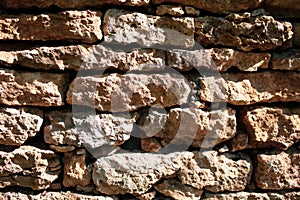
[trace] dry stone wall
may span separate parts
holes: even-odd
[[[73,199],[98,200],[134,199],[146,200],[162,199],[193,200],[199,199],[212,200],[245,199],[300,199],[300,0],[294,0],[81,0],[0,0],[0,199],[48,200]]]

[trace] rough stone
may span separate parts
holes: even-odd
[[[63,158],[64,168],[63,185],[66,187],[74,187],[79,185],[82,186],[86,186],[90,184],[91,178],[91,173],[86,164],[85,160],[86,158],[85,151],[83,148],[84,152],[85,153],[77,155],[78,151],[77,152],[73,152],[65,153]]]
[[[75,0],[67,0],[63,1],[57,0],[37,0],[33,1],[27,0],[4,0],[0,3],[5,7],[11,9],[17,9],[38,8],[48,8],[52,6],[56,6],[60,8],[68,9],[72,8],[73,9],[83,8],[90,7],[98,7],[111,4],[115,5],[136,6],[146,6],[148,5],[150,0],[103,0],[99,1],[89,0],[83,0],[79,1]]]
[[[170,5],[161,5],[157,7],[156,14],[159,15],[167,15],[176,16],[180,16],[184,15],[184,12],[182,6]]]
[[[242,125],[246,130],[249,135],[249,141],[250,145],[259,148],[264,148],[268,147],[277,148],[284,150],[288,149],[294,144],[300,141],[300,108],[287,109],[289,108],[279,108],[257,107],[259,108],[254,108],[243,111],[240,115]]]
[[[280,53],[274,53],[272,56],[271,64],[270,67],[275,70],[289,70],[300,71],[300,50],[296,49],[295,49]]]
[[[101,24],[101,13],[92,11],[65,11],[57,14],[26,15],[18,15],[1,18],[0,23],[0,40],[19,40],[42,41],[47,41],[45,40],[53,41],[57,40],[72,41],[78,41],[86,42],[90,43],[98,41],[102,39],[102,33],[100,28]]]
[[[207,77],[200,78],[200,84],[201,88],[200,93],[200,98],[205,101],[212,102],[226,101],[227,102],[234,105],[248,105],[261,102],[300,102],[300,92],[299,88],[300,82],[300,74],[292,72],[272,72],[268,71],[268,72],[241,74],[243,73],[228,73],[222,74],[222,78],[220,77],[207,76]]]
[[[55,69],[62,70],[95,70],[116,69],[127,72],[133,70],[144,71],[163,69],[164,65],[164,54],[162,51],[153,49],[147,49],[133,50],[127,53],[112,49],[114,48],[105,47],[101,45],[69,45],[71,46],[47,47],[39,47],[28,50],[10,51],[0,51],[0,63],[4,65],[12,67],[16,65],[19,65],[30,68],[46,70],[51,70]]]
[[[197,17],[200,15],[200,11],[196,9],[193,7],[189,6],[185,6],[185,8],[184,9],[186,14],[189,15]]]
[[[189,152],[181,152],[179,153],[161,154],[139,153],[130,153],[116,154],[109,156],[100,158],[94,163],[93,179],[98,191],[105,194],[124,194],[128,193],[140,195],[148,191],[155,183],[164,178],[167,178],[175,175],[178,170],[182,167],[182,161],[192,157],[194,155]]]
[[[0,195],[0,199],[6,200],[10,199],[21,200],[66,200],[68,199],[73,200],[77,199],[90,200],[116,200],[115,198],[102,196],[98,195],[96,196],[90,195],[86,195],[68,192],[54,192],[47,191],[37,194],[18,192],[1,192]]]
[[[145,193],[140,195],[136,195],[136,198],[140,200],[151,200],[155,198],[157,192],[155,191],[149,191],[151,192],[147,192]]]
[[[179,178],[183,184],[189,185],[198,189],[205,189],[212,192],[231,191],[241,191],[245,189],[250,180],[252,171],[252,165],[250,159],[247,155],[231,154],[226,154],[218,155],[218,152],[214,151],[208,151],[201,153],[195,153],[194,159],[188,161],[188,163],[183,166],[178,174]]]
[[[64,104],[63,99],[65,95],[65,86],[68,81],[68,75],[64,74],[43,73],[35,72],[24,72],[4,69],[0,68],[0,104],[12,106],[60,106]]]
[[[203,49],[190,51],[188,50],[171,50],[167,51],[167,64],[168,66],[181,71],[188,71],[194,68],[198,68],[205,67],[217,71],[224,72],[235,67],[241,71],[256,71],[259,69],[263,69],[268,68],[269,62],[272,56],[268,53],[262,53],[242,52],[231,49],[226,48],[222,49],[212,48],[214,49]]]
[[[199,9],[205,10],[210,12],[224,14],[224,13],[239,12],[251,9],[253,9],[259,6],[263,0],[247,0],[243,1],[229,0],[223,1],[225,0],[184,0],[186,1],[178,0],[154,0],[151,2],[155,4],[170,3],[175,3],[185,5],[189,5]]]
[[[154,186],[154,187],[158,192],[162,193],[167,196],[169,196],[176,200],[198,200],[200,199],[203,192],[202,190],[196,189],[192,187],[184,185],[177,181],[173,179],[168,179],[163,182]]]
[[[218,194],[206,193],[204,198],[202,199],[205,200],[236,200],[240,199],[247,200],[261,200],[259,199],[268,200],[283,199],[296,200],[300,198],[300,193],[298,192],[289,192],[283,193],[285,192],[277,193],[266,193],[246,192],[238,192],[236,193]]]
[[[169,107],[190,102],[190,96],[192,92],[191,85],[181,74],[175,73],[168,73],[162,72],[159,74],[137,74],[129,73],[122,75],[115,74],[81,77],[76,78],[71,84],[67,96],[67,103],[72,104],[93,107],[98,110],[102,111],[121,112],[132,111],[147,106],[158,106]]]
[[[143,151],[148,152],[157,152],[162,148],[161,144],[157,141],[158,140],[152,137],[149,138],[142,138],[141,141],[141,147]]]
[[[0,144],[5,145],[21,146],[28,138],[33,137],[39,132],[43,122],[43,112],[38,109],[31,109],[21,108],[17,109],[13,108],[0,108]]]
[[[275,190],[293,189],[300,188],[300,153],[290,151],[288,152],[274,152],[259,154],[257,156],[257,165],[255,168],[255,180],[258,187],[262,189]]]
[[[71,146],[81,147],[83,146],[89,149],[91,154],[95,148],[100,154],[106,155],[111,152],[105,152],[109,149],[108,145],[113,147],[122,144],[129,139],[133,128],[134,119],[130,119],[126,116],[121,115],[103,114],[98,115],[90,113],[82,113],[73,111],[73,113],[66,111],[53,111],[46,114],[46,115],[50,122],[50,124],[45,126],[44,131],[44,139],[46,143],[61,147],[66,145]],[[102,149],[97,149],[102,147]]]
[[[299,18],[300,16],[299,12],[300,10],[299,0],[289,0],[285,1],[279,0],[265,0],[264,3],[264,7],[268,13],[269,13],[274,16],[284,18]]]
[[[49,150],[42,150],[34,147],[28,146],[23,146],[9,153],[5,152],[0,152],[0,188],[4,188],[10,186],[14,186],[29,187],[34,190],[38,190],[47,189],[53,181],[57,179],[60,172],[60,163],[59,159],[55,154],[55,153]]]
[[[194,44],[194,19],[189,17],[178,18],[172,17],[164,17],[148,15],[136,12],[132,13],[123,10],[111,9],[105,13],[104,22],[104,38],[105,42],[113,43],[117,43],[127,45],[136,43],[144,47],[148,47],[156,45],[160,45],[164,46],[166,45],[186,47],[192,47]]]
[[[161,138],[166,141],[166,143],[178,144],[183,145],[183,144],[206,148],[213,147],[218,144],[231,138],[236,134],[236,122],[235,111],[231,109],[216,110],[209,112],[203,111],[199,109],[189,108],[174,108],[176,109],[171,109],[169,113],[162,112],[161,110],[155,111],[157,110],[152,111],[146,116],[142,116],[139,120],[139,125],[142,130],[144,130],[147,136],[154,136]]]
[[[216,45],[220,45],[229,47],[233,47],[244,51],[259,50],[264,51],[274,49],[277,47],[281,46],[286,42],[292,39],[293,32],[292,29],[292,25],[288,22],[281,22],[277,21],[271,16],[253,16],[249,13],[245,13],[243,14],[230,14],[224,18],[218,17],[200,17],[195,19],[195,25],[196,41],[205,46],[206,47]]]
[[[249,144],[249,136],[248,134],[244,132],[241,132],[237,134],[236,135],[229,143],[229,147],[232,152],[233,152],[246,149],[252,147]]]

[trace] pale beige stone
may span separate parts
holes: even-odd
[[[208,191],[214,192],[229,191],[241,191],[245,189],[250,180],[252,171],[252,164],[249,157],[243,153],[242,155],[236,154],[224,154],[218,155],[218,152],[214,151],[205,151],[201,153],[196,152],[193,159],[188,161],[180,170],[178,174],[179,178],[183,184],[189,185],[198,189],[204,189]]]
[[[276,190],[293,189],[300,188],[300,153],[293,151],[285,152],[274,152],[258,154],[257,157],[257,165],[255,168],[255,178],[256,184],[260,189]]]
[[[43,73],[37,72],[24,72],[4,69],[0,67],[0,104],[12,106],[60,106],[64,104],[63,99],[65,95],[65,87],[68,82],[68,75],[66,74]]]
[[[278,47],[291,40],[293,35],[292,24],[288,22],[281,22],[277,21],[271,16],[253,16],[249,13],[245,13],[241,14],[230,14],[224,18],[207,16],[209,17],[200,17],[195,19],[195,25],[196,41],[205,46],[206,47],[216,45],[220,45],[228,47],[233,47],[244,51],[259,50],[264,51],[274,49]]]
[[[154,187],[158,192],[162,193],[167,196],[169,196],[176,200],[198,200],[200,199],[203,192],[204,191],[188,186],[184,185],[177,181],[173,179],[168,179],[163,182],[154,186]]]
[[[191,85],[185,78],[185,77],[178,73],[166,73],[162,72],[160,73],[140,74],[128,73],[124,75],[114,74],[82,77],[78,77],[71,83],[70,88],[67,94],[67,103],[72,104],[93,107],[98,110],[102,111],[123,112],[136,110],[142,107],[149,106],[162,107],[169,107],[186,103],[191,101],[189,96],[192,95]]]
[[[227,13],[244,11],[249,9],[253,9],[259,6],[263,0],[246,0],[244,1],[228,0],[181,0],[154,0],[151,2],[155,4],[170,3],[175,3],[185,5],[189,5],[199,9],[202,9],[210,12],[217,13]]]
[[[49,150],[42,150],[34,147],[28,146],[23,146],[11,152],[0,152],[0,188],[4,188],[10,186],[15,186],[28,187],[34,190],[41,190],[49,188],[51,183],[58,178],[61,170],[60,161],[57,155],[53,152]]]
[[[55,14],[27,15],[13,15],[5,17],[0,19],[0,40],[19,40],[42,41],[50,40],[51,41],[59,40],[70,41],[76,41],[76,40],[90,43],[98,41],[102,39],[102,32],[100,28],[101,24],[101,12],[96,12],[87,10],[89,11],[65,11]]]
[[[230,70],[228,69],[236,68],[241,71],[256,71],[259,69],[263,69],[268,68],[269,62],[272,56],[268,53],[260,53],[244,52],[236,51],[232,49],[223,48],[223,49],[214,48],[212,49],[188,50],[171,50],[167,51],[167,62],[168,66],[181,71],[188,71],[195,67],[196,69],[203,68],[207,68],[218,71],[223,72]]]
[[[247,110],[245,110],[240,114],[241,124],[245,129],[249,135],[249,144],[254,147],[261,148],[271,147],[272,148],[278,148],[284,150],[289,148],[300,141],[300,108],[287,109],[289,108],[280,108],[258,107]]]
[[[206,77],[200,78],[200,83],[201,87],[200,94],[200,98],[205,101],[211,102],[215,102],[224,101],[234,105],[248,105],[261,102],[300,102],[300,92],[299,88],[300,82],[300,74],[291,72],[276,72],[266,71],[268,72],[254,73],[243,74],[241,73],[226,73],[219,77],[208,76]]]
[[[86,153],[84,149],[82,150],[84,150],[83,154],[78,154],[78,150],[77,152],[73,152],[65,153],[63,159],[64,168],[63,185],[66,187],[74,187],[79,185],[82,186],[86,186],[90,184],[91,178],[91,172],[87,165],[85,161],[86,157]]]
[[[180,16],[184,15],[184,12],[182,6],[170,5],[161,5],[157,7],[156,12],[157,15],[167,15],[176,16]]]
[[[35,136],[40,131],[43,121],[43,111],[36,109],[31,109],[21,108],[17,109],[13,108],[0,108],[0,145],[6,145],[21,146],[28,139]]]
[[[127,45],[136,43],[144,47],[150,47],[156,45],[168,45],[184,47],[192,47],[194,44],[194,19],[189,17],[178,18],[174,17],[164,17],[148,15],[136,12],[130,12],[122,10],[110,9],[105,13],[104,22],[104,38],[105,42],[111,43],[115,43]]]

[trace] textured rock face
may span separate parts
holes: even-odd
[[[300,109],[295,108],[291,109],[273,108],[260,107],[243,112],[240,117],[243,125],[246,129],[250,136],[250,145],[253,146],[262,148],[265,147],[270,147],[282,149],[286,150],[294,144],[300,141]]]
[[[291,151],[289,152],[277,152],[262,154],[257,155],[257,165],[255,169],[255,180],[258,187],[262,189],[276,190],[289,189],[300,188],[300,154],[296,152]]]
[[[193,18],[186,17],[184,18],[176,18],[155,16],[142,14],[136,12],[132,13],[125,11],[112,9],[105,12],[104,23],[104,41],[109,42],[124,44],[132,44],[136,43],[144,47],[148,47],[156,45],[167,45],[187,47],[192,47],[194,44],[194,22]]]
[[[0,188],[4,188],[8,186],[14,186],[29,187],[34,190],[38,190],[47,189],[54,180],[57,179],[60,172],[60,162],[57,156],[52,151],[46,150],[41,150],[34,147],[27,146],[23,146],[9,153],[4,152],[0,152]]]
[[[172,143],[177,144],[191,144],[195,147],[201,147],[206,148],[213,147],[218,144],[224,141],[228,140],[234,136],[236,131],[236,126],[235,111],[231,109],[218,110],[209,112],[203,111],[199,109],[187,108],[182,109],[180,108],[174,108],[176,109],[171,109],[169,113],[164,113],[160,111],[155,111],[151,112],[145,117],[141,117],[139,126],[140,125],[141,129],[145,131],[146,135],[150,136],[154,135],[168,142],[172,141]]]
[[[11,199],[30,200],[64,200],[68,199],[73,200],[77,199],[92,200],[114,200],[114,198],[101,196],[99,195],[95,196],[89,195],[85,195],[68,192],[45,192],[38,194],[27,194],[15,192],[1,192],[0,194],[0,198],[3,199]]]
[[[86,186],[90,183],[91,179],[91,175],[90,171],[87,166],[85,160],[86,158],[85,153],[86,155],[85,149],[82,149],[75,152],[65,153],[64,156],[63,160],[64,166],[64,172],[63,185],[66,187],[74,187],[78,185],[82,186]]]
[[[186,159],[190,158],[194,155],[189,152],[183,152],[179,153],[173,153],[165,155],[161,154],[137,153],[131,153],[115,154],[111,156],[99,158],[94,165],[93,175],[93,179],[98,191],[107,194],[123,194],[127,193],[136,194],[142,194],[151,188],[153,184],[154,184],[161,179],[169,177],[174,175],[182,166],[182,161]]]
[[[176,16],[180,16],[184,15],[184,11],[182,7],[183,6],[169,5],[161,5],[157,7],[156,14],[159,15],[167,15]]]
[[[170,3],[174,3],[193,6],[193,7],[215,13],[224,13],[237,12],[244,11],[250,9],[256,8],[263,1],[261,0],[247,0],[243,1],[227,0],[226,1],[222,0],[196,0],[198,1],[192,0],[184,0],[186,1],[178,0],[153,0],[152,2],[155,4]]]
[[[280,54],[273,54],[271,65],[270,67],[275,70],[291,70],[300,71],[300,50],[293,49]]]
[[[84,42],[95,42],[102,39],[102,32],[100,28],[101,24],[101,12],[83,11],[65,11],[57,14],[26,15],[11,16],[4,18],[0,19],[0,39],[3,40],[34,40],[32,41],[50,40],[50,41],[57,40],[74,41],[78,40]]]
[[[256,71],[259,69],[263,69],[268,68],[268,66],[271,56],[269,53],[254,53],[248,52],[248,53],[232,50],[234,49],[220,49],[214,48],[212,49],[204,49],[192,51],[184,50],[171,50],[167,52],[167,65],[181,71],[188,71],[194,68],[199,68],[204,67],[222,72],[228,71],[230,69],[234,67],[238,68],[241,71]]]
[[[68,76],[63,74],[46,73],[22,72],[10,70],[2,69],[0,67],[0,104],[12,106],[59,106],[63,105],[63,99],[65,95],[65,85],[68,81]]]
[[[261,199],[268,200],[283,199],[296,200],[300,198],[300,194],[299,192],[295,192],[277,193],[264,193],[246,192],[238,192],[238,193],[218,194],[206,194],[204,198],[202,199],[207,200],[236,200],[240,199],[247,200]]]
[[[171,73],[162,73],[158,74],[128,74],[122,75],[114,74],[99,76],[95,76],[79,77],[74,80],[70,86],[67,96],[67,102],[70,104],[82,105],[92,107],[98,110],[103,111],[122,112],[135,110],[147,106],[151,106],[153,105],[167,107],[184,104],[189,102],[189,96],[192,92],[190,84],[181,74]]]
[[[49,47],[41,47],[30,50],[16,51],[0,51],[0,63],[1,63],[7,66],[21,65],[30,68],[48,70],[56,69],[61,70],[65,70],[69,69],[74,70],[94,70],[117,69],[126,72],[132,70],[148,70],[163,69],[164,65],[164,54],[162,51],[149,49],[139,50],[133,50],[128,53],[122,52],[99,45],[70,45],[72,46]]]
[[[292,25],[288,22],[281,22],[274,20],[274,18],[270,16],[253,16],[249,13],[245,13],[243,14],[231,14],[224,18],[216,17],[200,17],[195,19],[195,25],[196,41],[205,46],[219,45],[237,48],[237,49],[245,51],[258,50],[262,50],[262,51],[274,49],[279,46],[282,46],[285,42],[290,40],[293,34],[292,29]]]
[[[101,6],[109,4],[119,5],[134,6],[144,6],[148,5],[150,0],[100,0],[102,1],[86,0],[81,1],[73,0],[67,0],[63,1],[57,0],[38,0],[34,1],[26,0],[4,0],[0,3],[3,5],[7,8],[13,9],[30,8],[34,7],[41,8],[47,8],[52,6],[56,6],[62,8],[76,8],[95,7]]]
[[[250,74],[232,73],[222,74],[222,78],[218,77],[205,77],[200,79],[200,83],[201,87],[200,96],[202,100],[210,102],[225,101],[234,105],[248,105],[260,102],[287,102],[300,101],[300,92],[299,88],[300,82],[300,75],[297,73],[288,72],[284,73],[280,72],[260,72],[262,73]]]
[[[299,1],[295,0],[289,0],[285,1],[277,0],[265,0],[264,4],[264,8],[271,14],[276,16],[277,17],[287,18],[288,17],[300,17],[299,10],[300,12],[300,8]]]
[[[105,114],[95,115],[97,114],[76,113],[74,110],[74,115],[70,112],[53,111],[47,114],[50,124],[44,127],[44,139],[46,143],[61,147],[69,148],[73,146],[78,147],[84,146],[91,149],[103,147],[101,151],[104,155],[108,154],[110,152],[105,152],[105,149],[108,150],[110,149],[106,146],[110,146],[120,145],[130,138],[130,136],[133,126],[134,120],[126,118],[126,116],[118,115]]]
[[[21,108],[17,109],[13,108],[0,108],[0,145],[10,145],[19,146],[23,144],[27,139],[34,136],[39,132],[43,122],[43,112],[38,109],[31,109]]]
[[[249,181],[250,181],[252,169],[252,165],[250,160],[247,156],[243,155],[240,158],[239,155],[229,154],[220,155],[215,151],[207,151],[202,154],[196,153],[194,159],[190,160],[188,164],[181,168],[181,170],[178,176],[182,183],[200,189],[204,188],[209,191],[213,192],[230,191],[239,191],[244,190]]]
[[[171,197],[176,200],[183,200],[181,199],[188,200],[193,200],[200,199],[203,192],[202,190],[199,190],[189,186],[184,185],[177,181],[173,179],[168,179],[163,182],[154,186],[155,189],[159,192]]]

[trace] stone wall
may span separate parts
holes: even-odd
[[[300,0],[88,0],[1,0],[0,41],[0,199],[84,199],[88,200],[137,199],[145,200],[156,199],[203,199],[207,200],[248,199],[300,199],[300,22]]]

